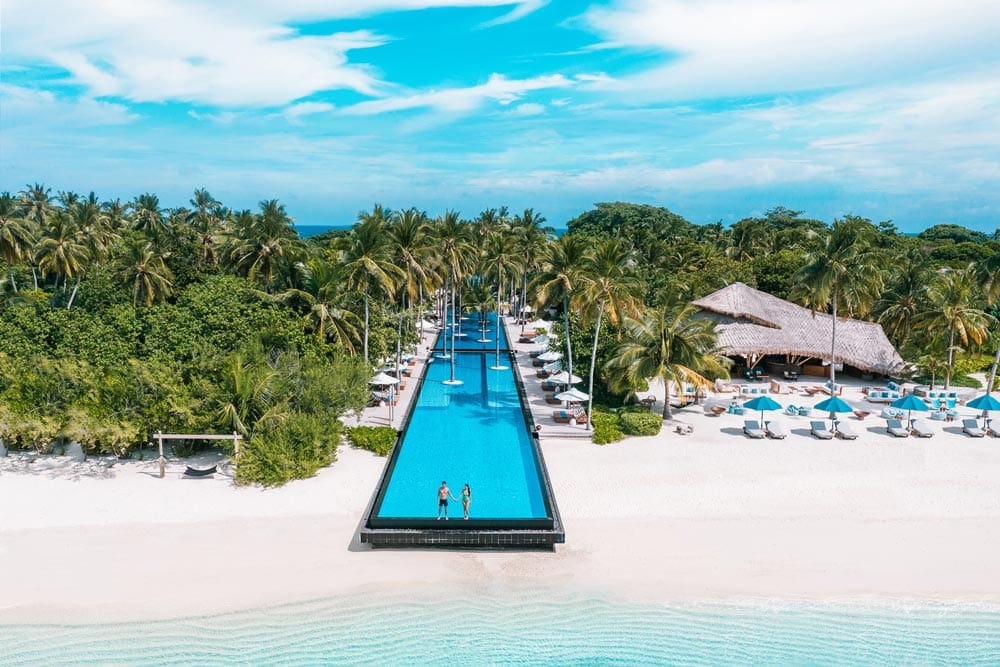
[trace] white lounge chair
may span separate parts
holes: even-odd
[[[832,439],[834,434],[833,433],[824,421],[810,421],[811,430],[811,434],[818,439]]]
[[[926,421],[922,419],[915,419],[911,424],[911,432],[918,437],[933,437],[934,432]]]
[[[887,432],[896,437],[909,437],[910,434],[908,430],[903,427],[901,421],[898,419],[889,419],[887,422]]]
[[[745,420],[743,430],[744,434],[753,439],[761,439],[765,437],[765,431],[760,426],[759,422],[755,420]]]
[[[985,437],[985,431],[980,427],[975,419],[963,419],[963,432],[972,437]]]
[[[836,431],[836,435],[842,439],[847,440],[852,440],[857,439],[858,435],[850,424],[850,422],[842,421],[837,424]]]
[[[991,422],[987,422],[987,426],[986,430],[987,434],[993,437],[1000,437],[1000,427],[994,426]]]
[[[765,424],[765,429],[768,436],[773,439],[783,439],[787,437],[788,433],[783,423],[778,420],[771,420]]]

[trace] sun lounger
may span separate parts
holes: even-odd
[[[765,429],[768,436],[773,439],[782,439],[786,438],[788,434],[783,423],[778,420],[771,420],[765,424]]]
[[[709,409],[712,414],[718,416],[726,412],[728,408],[721,406],[713,406]]]
[[[901,421],[898,419],[887,419],[887,432],[896,437],[909,437],[910,433],[908,430],[903,427]]]
[[[852,413],[858,418],[856,419],[862,420],[871,414],[869,411],[856,410]]]
[[[792,404],[791,404],[786,407],[784,411],[786,415],[793,416],[797,416],[799,408]]]
[[[564,423],[568,424],[571,420],[575,420],[579,424],[583,424],[587,423],[587,416],[585,411],[581,408],[569,410],[559,410],[553,411],[553,420],[557,423]]]
[[[566,385],[549,380],[543,380],[541,384],[541,388],[545,391],[558,392],[563,390]]]
[[[992,422],[987,422],[986,433],[993,437],[1000,437],[1000,429],[992,424]]]
[[[554,393],[545,393],[544,397],[546,402],[545,403],[558,405],[563,402],[556,398]]]
[[[890,420],[898,418],[902,412],[889,406],[885,406],[880,413],[880,416],[884,419]]]
[[[933,437],[934,432],[926,421],[922,419],[915,419],[911,424],[911,430],[914,435],[918,437]]]
[[[753,439],[761,439],[765,437],[765,431],[760,426],[759,422],[755,420],[746,420],[744,423],[743,431],[745,435]]]
[[[810,421],[811,430],[810,431],[813,436],[819,439],[833,439],[833,433],[824,421]]]
[[[214,465],[207,469],[197,469],[187,465],[184,475],[185,477],[200,478],[210,477],[217,472],[217,466]]]
[[[807,407],[799,407],[798,410],[798,416],[801,416],[806,417],[810,416],[811,410],[811,408]]]
[[[963,432],[971,437],[985,437],[985,431],[980,427],[975,419],[963,419]]]
[[[853,440],[857,439],[858,435],[847,421],[842,421],[837,424],[836,431],[836,435],[842,439],[847,440]]]

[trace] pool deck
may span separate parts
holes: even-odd
[[[553,419],[553,412],[562,406],[546,403],[541,384],[542,380],[536,377],[537,369],[532,364],[533,358],[529,356],[530,352],[540,349],[539,345],[534,343],[526,344],[516,343],[520,336],[521,326],[514,323],[509,317],[504,319],[508,340],[513,342],[517,364],[517,372],[525,391],[528,405],[535,425],[541,425],[540,439],[553,438],[590,438],[592,433],[586,425],[557,424]]]

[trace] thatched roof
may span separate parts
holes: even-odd
[[[808,309],[737,282],[692,303],[715,322],[719,345],[724,354],[741,357],[779,354],[830,360],[832,315],[813,313]],[[879,324],[852,319],[837,318],[836,361],[866,371],[888,375],[898,373],[905,363],[890,342]]]

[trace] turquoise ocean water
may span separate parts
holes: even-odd
[[[94,625],[0,626],[0,665],[81,665],[85,664],[200,665],[246,664],[265,665],[354,664],[375,665],[598,665],[685,664],[729,665],[1000,665],[1000,607],[947,604],[849,604],[827,605],[767,602],[736,604],[645,605],[618,603],[591,597],[533,591],[516,594],[480,592],[447,598],[413,595],[352,597],[255,611],[171,621]]]

